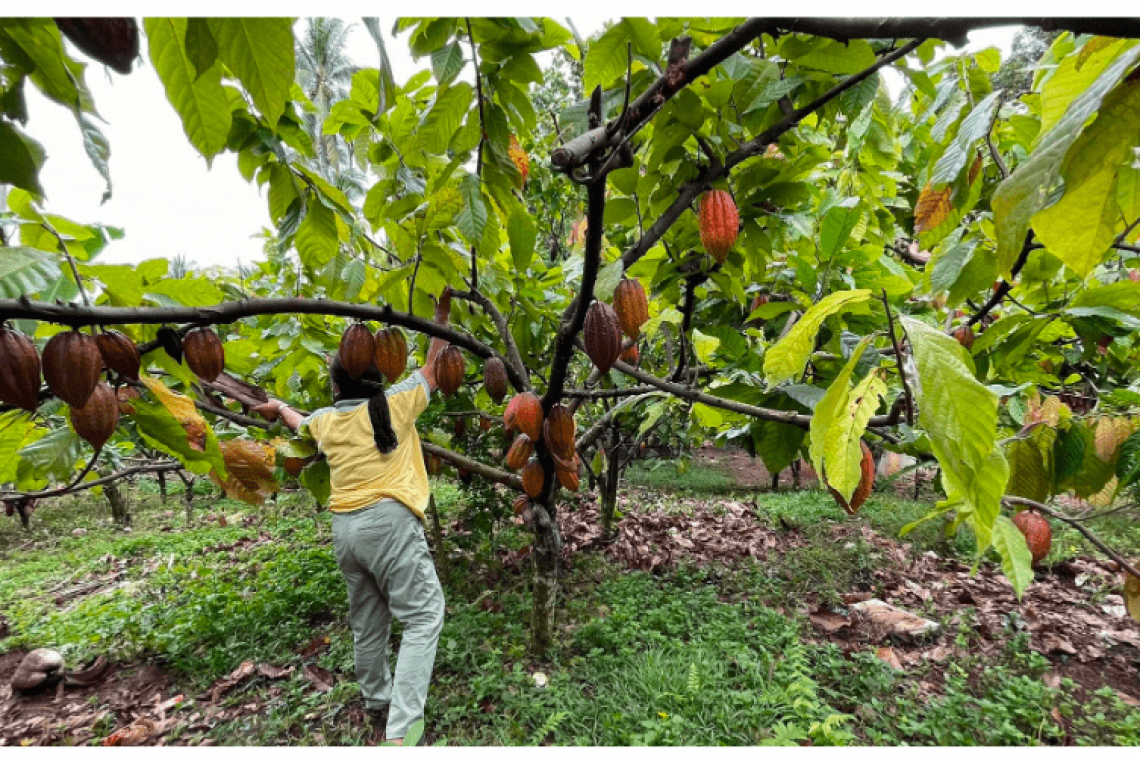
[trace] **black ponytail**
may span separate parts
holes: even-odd
[[[377,450],[384,455],[391,452],[398,446],[398,439],[392,427],[389,407],[383,385],[383,376],[373,366],[357,378],[351,377],[341,364],[338,356],[334,355],[330,367],[331,377],[334,387],[334,401],[368,399],[368,411],[373,430],[373,437]]]

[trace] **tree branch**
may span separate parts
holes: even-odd
[[[508,321],[489,297],[475,289],[469,291],[453,291],[453,297],[477,303],[494,323],[505,348],[507,360],[514,368],[517,375],[524,380],[521,386],[516,385],[516,390],[527,391],[532,391],[528,372],[509,327]]]
[[[999,305],[1008,293],[1012,290],[1012,286],[1008,280],[1003,279],[997,290],[990,298],[967,322],[966,326],[972,326],[983,319],[986,315]],[[1029,254],[1034,248],[1032,244],[1033,231],[1031,228],[1027,233],[1023,247],[1011,270],[1010,279],[1014,278],[1026,264]]]
[[[1013,496],[1003,496],[1002,501],[1007,504],[1027,507],[1065,523],[1077,530],[1091,543],[1116,562],[1126,572],[1140,580],[1140,571],[1124,558],[1109,547],[1079,522],[1063,515],[1040,503],[1026,498]]]
[[[421,443],[425,452],[436,456],[456,466],[461,467],[488,480],[506,485],[517,490],[522,491],[522,482],[520,477],[470,458],[458,453],[425,441]]]
[[[472,53],[480,122],[480,137],[477,148],[476,174],[481,188],[482,182],[483,154],[486,137],[486,131],[484,111],[484,98],[476,46],[469,17],[465,18],[465,22]],[[471,245],[471,290],[478,291],[477,246]]]
[[[177,471],[183,470],[182,463],[170,462],[154,465],[131,467],[104,477],[78,484],[74,484],[70,487],[63,487],[35,493],[0,492],[0,500],[15,499],[19,500],[28,499],[41,499],[74,493],[106,484],[120,479],[138,474]]]
[[[904,393],[907,418],[907,424],[913,427],[914,423],[914,406],[911,392],[904,369],[903,356],[896,333],[893,317],[890,309],[889,302],[885,289],[882,290],[882,298],[887,316],[890,337],[897,361],[897,366]]]

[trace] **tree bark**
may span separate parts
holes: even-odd
[[[531,628],[532,638],[531,645],[532,653],[539,657],[544,657],[553,643],[554,612],[557,605],[558,579],[558,563],[561,546],[561,541],[556,524],[543,505],[535,503],[532,508],[536,537],[533,554],[535,562],[535,577],[534,581]]]
[[[613,519],[616,507],[616,499],[621,469],[620,442],[620,433],[616,423],[611,423],[607,461],[608,466],[601,487],[601,499],[602,541],[608,541],[611,537],[613,526]]]
[[[111,509],[112,518],[115,524],[122,528],[129,527],[130,523],[129,503],[125,492],[120,488],[120,484],[116,481],[103,484],[104,493],[110,505]]]
[[[167,501],[167,486],[165,477],[165,473],[161,471],[157,473],[157,477],[160,494],[160,501],[164,506]]]

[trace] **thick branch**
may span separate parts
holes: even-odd
[[[1073,527],[1095,546],[1116,562],[1126,572],[1140,580],[1140,571],[1124,558],[1109,547],[1078,521],[1067,517],[1038,502],[1026,498],[1013,496],[1006,496],[1001,500],[1009,505],[1015,505],[1027,507],[1065,523]]]
[[[470,458],[458,453],[425,441],[421,443],[425,452],[436,456],[456,466],[461,467],[488,480],[506,485],[517,490],[522,490],[522,483],[520,477]]]
[[[41,499],[74,493],[106,484],[124,478],[139,474],[179,471],[184,468],[178,461],[154,465],[131,467],[98,479],[77,484],[69,488],[65,487],[48,490],[37,493],[12,493],[0,492],[0,499],[27,499]]]
[[[621,398],[645,394],[647,392],[654,390],[654,386],[644,385],[640,385],[623,388],[590,390],[584,389],[568,390],[564,392],[564,396],[577,399],[588,400],[598,400],[608,398]]]

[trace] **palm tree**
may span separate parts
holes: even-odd
[[[322,135],[322,123],[335,103],[348,97],[353,76],[358,69],[346,55],[346,45],[348,34],[353,27],[336,18],[309,18],[304,37],[298,40],[296,48],[296,80],[317,110],[304,115],[304,126],[316,146],[315,170],[352,197],[353,191],[364,185],[364,174],[353,166],[353,150],[340,135]]]

